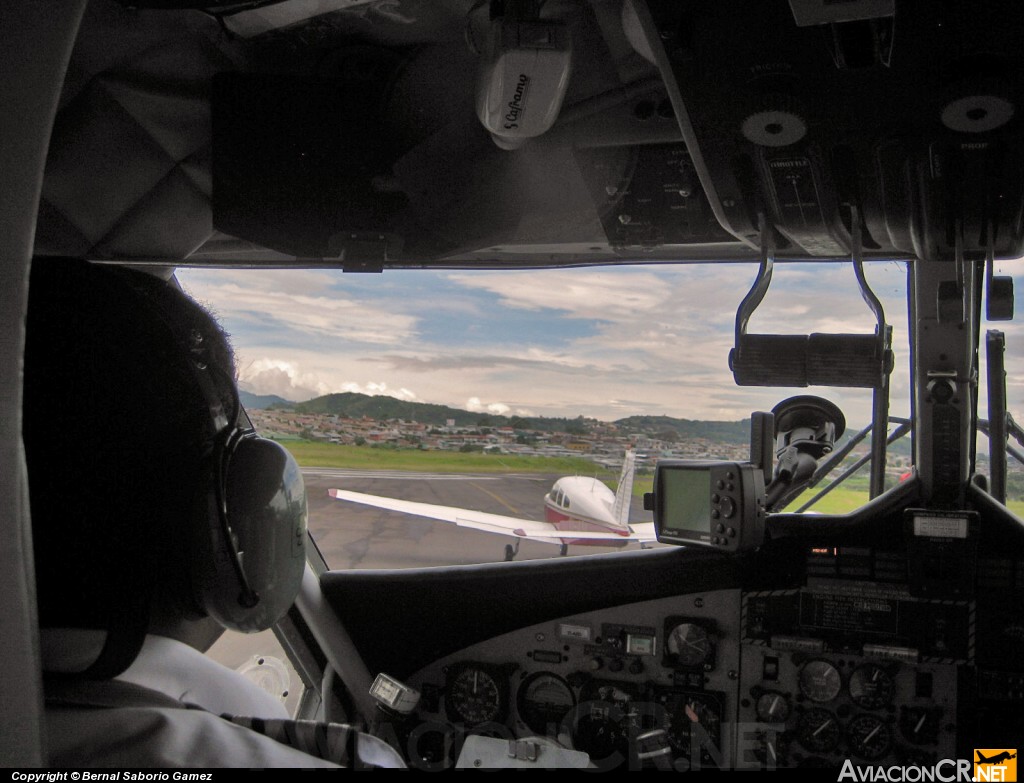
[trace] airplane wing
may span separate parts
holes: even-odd
[[[327,493],[333,498],[424,517],[482,531],[552,543],[561,543],[563,539],[582,540],[604,540],[620,542],[638,541],[643,542],[655,540],[652,523],[649,535],[638,535],[635,529],[646,527],[642,525],[632,526],[633,531],[628,536],[610,532],[557,530],[552,524],[540,521],[528,520],[466,509],[396,499],[331,488]]]
[[[647,542],[653,542],[657,540],[654,524],[652,521],[648,523],[631,523],[630,528],[636,540]]]

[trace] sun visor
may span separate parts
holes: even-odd
[[[375,263],[400,258],[432,258],[502,244],[585,242],[607,242],[588,184],[574,165],[573,147],[564,138],[543,140],[513,154],[496,148],[467,101],[467,112],[450,111],[437,123],[413,117],[400,129],[383,109],[387,90],[384,82],[314,79],[304,77],[234,73],[217,76],[213,92],[213,220],[216,230],[295,257],[338,260],[342,267],[373,269]]]
[[[364,257],[394,252],[402,241],[393,232],[408,201],[404,194],[389,191],[386,176],[394,155],[379,125],[372,81],[356,85],[346,82],[260,74],[220,74],[213,83],[213,220],[217,230],[293,256],[343,259],[349,247],[358,247]]]

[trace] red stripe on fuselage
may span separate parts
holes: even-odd
[[[553,525],[559,532],[590,532],[594,531],[618,534],[625,537],[629,535],[629,531],[611,527],[601,523],[576,516],[569,515],[550,506],[545,503],[545,521]],[[618,547],[627,545],[629,541],[621,541],[598,539],[579,539],[563,538],[562,542],[568,545],[585,546]]]

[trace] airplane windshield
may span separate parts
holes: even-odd
[[[595,478],[607,485],[611,505],[627,450],[636,454],[628,523],[651,523],[641,501],[659,458],[747,460],[751,411],[768,411],[783,398],[806,391],[826,396],[844,412],[848,439],[871,422],[871,390],[737,387],[726,361],[734,338],[734,314],[757,270],[754,264],[578,268],[545,271],[443,272],[388,271],[382,275],[344,275],[339,271],[291,272],[181,269],[177,275],[186,290],[218,312],[239,353],[239,378],[249,415],[262,434],[285,442],[303,465],[310,496],[311,530],[331,569],[415,567],[503,560],[513,544],[517,560],[657,547],[654,542],[523,540],[512,530],[484,529],[421,515],[422,508],[380,507],[329,495],[332,490],[534,521],[545,521],[546,497],[568,517],[595,491],[554,484],[561,477]],[[848,263],[780,265],[764,304],[751,320],[750,329],[765,333],[867,333],[874,325]],[[866,274],[894,330],[895,367],[890,382],[890,434],[910,415],[905,263],[871,262]],[[803,507],[827,482],[788,503],[786,509],[845,514],[868,501],[868,477],[863,467],[807,509]],[[896,485],[912,470],[909,436],[889,446],[885,474],[886,489]],[[833,478],[867,456],[870,440],[865,440],[832,470]],[[1010,412],[1020,408],[1022,389],[1010,380]],[[1024,502],[1010,467],[1010,505]],[[1012,367],[1016,350],[1011,339],[1007,364]]]

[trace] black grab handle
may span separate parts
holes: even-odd
[[[893,355],[890,349],[881,350],[877,335],[816,333],[807,335],[743,334],[729,356],[729,365],[739,386],[770,386],[793,387],[822,386],[879,388],[893,368]]]

